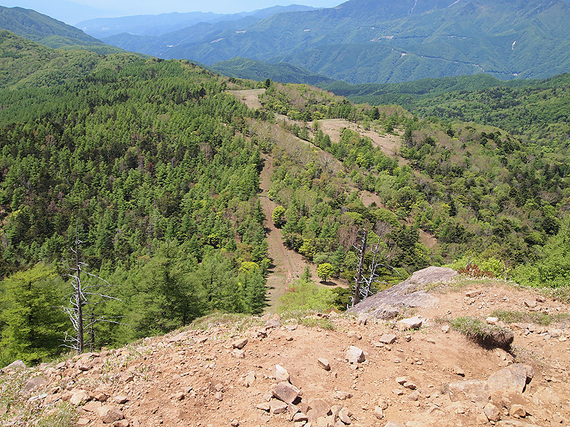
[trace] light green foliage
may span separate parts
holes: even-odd
[[[296,281],[291,285],[286,294],[280,298],[279,312],[315,310],[320,312],[333,308],[334,295],[330,289],[319,287],[310,281],[300,279]]]
[[[0,282],[0,330],[1,334],[0,347],[0,365],[4,366],[17,359],[21,359],[27,364],[34,364],[46,358],[55,356],[60,353],[66,327],[66,318],[59,306],[63,303],[62,282],[54,269],[42,264],[37,265],[26,271],[16,273]]]
[[[273,211],[272,215],[272,219],[274,223],[277,228],[281,228],[285,223],[286,222],[285,215],[286,209],[282,206],[277,206]]]
[[[333,275],[335,270],[333,266],[329,263],[323,263],[317,266],[317,275],[326,283],[328,278],[332,276]]]

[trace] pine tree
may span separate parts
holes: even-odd
[[[16,359],[21,359],[28,364],[33,364],[61,353],[60,345],[63,339],[65,326],[65,317],[62,312],[54,308],[60,304],[62,282],[54,269],[43,264],[39,264],[29,270],[16,273],[2,281],[0,285],[2,289],[0,303],[2,310],[0,314],[0,322],[5,324],[0,343],[2,353],[0,360],[2,364],[11,362]]]

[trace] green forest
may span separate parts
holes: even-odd
[[[568,135],[553,127],[539,137],[513,112],[510,124],[470,116],[466,106],[462,117],[438,116],[425,104],[425,113],[409,112],[401,107],[354,104],[327,91],[304,85],[280,84],[267,79],[260,82],[223,77],[185,61],[146,58],[126,53],[103,55],[82,50],[51,50],[3,31],[0,35],[0,222],[0,274],[0,362],[2,366],[18,358],[33,364],[65,352],[75,331],[66,310],[76,302],[75,284],[81,280],[85,349],[117,346],[143,337],[171,331],[213,311],[260,314],[266,309],[266,278],[272,266],[263,222],[269,220],[282,230],[284,244],[318,266],[323,275],[353,281],[358,257],[354,247],[361,229],[369,229],[371,246],[378,243],[383,261],[374,289],[382,289],[429,265],[477,263],[483,271],[528,285],[567,289],[570,279]],[[328,119],[343,119],[379,134],[397,136],[402,143],[396,157],[390,157],[369,138],[343,127],[339,141],[333,141],[322,126]],[[260,174],[267,158],[274,165],[269,196],[279,207],[266,219],[260,203]],[[235,96],[234,90],[263,89],[260,109],[250,109]],[[568,112],[554,108],[535,112],[550,124]],[[338,291],[325,299],[338,308],[346,307],[347,292]],[[451,106],[468,105],[473,93],[467,92]],[[361,197],[365,191],[379,200],[366,205]],[[520,100],[528,109],[537,105]]]

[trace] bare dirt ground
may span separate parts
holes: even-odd
[[[246,104],[249,108],[254,109],[258,109],[262,107],[261,103],[258,96],[265,92],[265,89],[253,89],[249,90],[233,90],[229,92],[234,94],[238,99]]]
[[[411,311],[405,314],[419,316],[425,322],[418,331],[399,331],[396,321],[369,319],[366,324],[349,315],[316,315],[303,318],[277,319],[271,315],[230,322],[210,320],[206,329],[176,331],[166,336],[145,339],[121,349],[79,356],[63,362],[26,370],[28,376],[40,376],[44,381],[34,388],[20,392],[24,399],[35,399],[35,406],[51,408],[71,400],[79,413],[78,425],[99,426],[314,426],[439,426],[568,426],[570,421],[570,356],[568,320],[546,326],[528,322],[509,325],[515,335],[513,351],[483,349],[453,330],[446,332],[448,319],[469,315],[484,319],[496,309],[516,310],[523,313],[568,314],[569,306],[529,290],[522,290],[499,282],[464,281],[431,290],[440,300],[436,307]],[[531,365],[535,375],[522,391],[512,391],[482,402],[468,397],[453,400],[447,386],[451,383],[473,384],[473,380],[486,380],[493,374],[516,362]],[[300,392],[292,406],[272,397],[272,389],[278,384],[276,364],[288,370],[290,381]],[[365,361],[353,364],[347,361],[347,351],[352,345],[364,351]],[[3,425],[19,425],[10,409],[4,408]],[[499,412],[491,423],[483,409],[493,402]],[[393,344],[381,343],[386,334],[394,334]],[[114,413],[120,420],[104,423],[105,416]],[[343,419],[325,414],[338,412],[345,407]],[[324,369],[318,359],[327,359],[330,370]],[[292,418],[305,419],[299,412],[309,416],[310,424]]]
[[[398,153],[400,145],[400,135],[382,134],[372,130],[366,130],[361,126],[343,119],[329,119],[319,121],[322,131],[330,137],[332,142],[338,143],[340,140],[342,127],[358,132],[361,136],[365,136],[371,139],[374,146],[381,148],[384,153],[388,156],[394,158],[398,157],[399,162],[404,162],[405,159],[399,157]]]

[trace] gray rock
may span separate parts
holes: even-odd
[[[248,343],[248,339],[247,338],[244,338],[237,340],[232,343],[232,347],[240,350]]]
[[[111,424],[124,418],[124,414],[119,410],[115,408],[107,406],[103,406],[98,409],[98,414],[101,421],[106,424]]]
[[[531,366],[523,364],[513,364],[491,375],[487,381],[489,392],[500,391],[509,391],[521,393],[525,390],[526,384],[530,382],[534,376],[534,371]]]
[[[379,338],[379,342],[383,344],[392,344],[397,340],[397,336],[393,334],[384,334]]]
[[[280,365],[276,364],[275,367],[275,377],[278,382],[289,382],[290,380],[290,376],[288,372],[285,368]]]
[[[299,396],[300,390],[294,386],[287,382],[281,382],[272,388],[272,392],[273,396],[282,401],[288,403],[293,403],[297,398]]]
[[[404,319],[398,322],[398,326],[400,330],[415,329],[419,329],[423,324],[423,320],[417,317],[414,317],[410,318]]]
[[[69,401],[72,404],[77,406],[83,404],[91,399],[90,395],[87,391],[83,390],[78,390],[74,392],[73,393]]]
[[[496,422],[500,420],[501,416],[501,413],[498,407],[491,403],[487,403],[483,409],[484,413],[488,420],[492,422]]]
[[[377,318],[384,319],[388,319],[396,317],[403,308],[424,307],[434,306],[440,300],[435,296],[427,292],[427,285],[434,283],[443,283],[447,282],[457,275],[456,271],[449,268],[433,267],[428,268],[415,272],[410,278],[384,291],[378,293],[362,301],[347,312],[356,313],[365,313]]]
[[[490,394],[487,382],[482,380],[468,380],[466,381],[454,382],[447,385],[446,389],[452,402],[463,401],[486,402],[489,400]]]
[[[21,369],[25,369],[26,367],[25,363],[21,360],[16,360],[5,367],[1,370],[0,371],[1,372],[5,372],[7,373],[16,371]]]
[[[287,411],[288,407],[287,403],[277,400],[274,399],[269,403],[270,407],[270,412],[273,414],[278,414],[283,413]]]
[[[318,362],[319,367],[327,371],[330,371],[331,369],[330,363],[329,363],[328,359],[323,358],[319,358],[317,362]]]
[[[359,348],[354,346],[350,346],[346,354],[346,359],[352,364],[361,363],[365,361],[365,356],[363,351]]]
[[[332,414],[331,406],[326,400],[322,399],[312,399],[309,404],[310,409],[306,412],[308,416],[311,421],[317,421],[318,418],[325,417]]]
[[[23,392],[28,392],[38,387],[40,387],[44,385],[48,382],[44,377],[40,376],[35,376],[37,377],[32,378],[26,382],[25,386],[23,388]]]
[[[348,408],[344,407],[339,411],[338,415],[339,419],[346,425],[348,425],[352,423],[352,419],[351,418],[352,414],[350,410]]]

